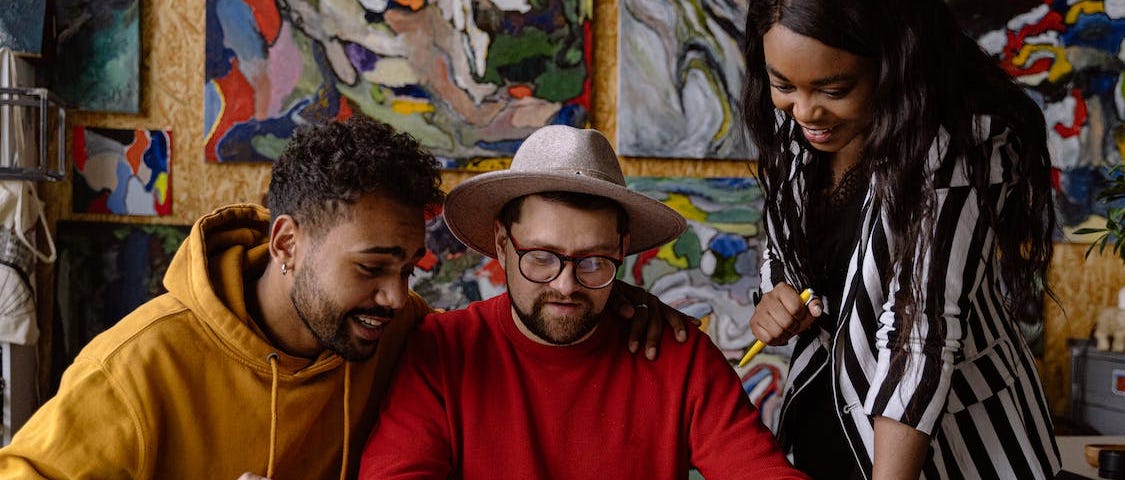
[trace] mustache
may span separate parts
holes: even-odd
[[[569,296],[558,295],[557,293],[549,292],[550,293],[545,293],[538,298],[538,300],[541,304],[548,303],[581,303],[592,304],[592,300],[586,295],[580,292],[576,292]]]
[[[392,318],[396,314],[394,309],[377,306],[369,309],[357,309],[350,312],[349,315],[354,316],[364,315],[369,316],[373,316],[385,318]]]

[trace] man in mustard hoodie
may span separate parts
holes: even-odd
[[[269,191],[270,211],[252,204],[223,207],[199,220],[169,266],[164,283],[169,292],[145,304],[89,343],[65,372],[58,394],[45,404],[0,453],[0,478],[144,478],[233,479],[248,471],[278,479],[354,476],[359,454],[376,414],[375,406],[411,324],[430,310],[408,287],[408,278],[424,250],[424,209],[441,201],[439,164],[412,139],[376,121],[357,116],[350,120],[300,130],[273,168]]]
[[[268,199],[270,210],[250,204],[226,206],[200,219],[174,257],[163,282],[169,292],[145,304],[90,342],[64,374],[58,394],[40,408],[0,453],[0,478],[105,479],[234,479],[246,471],[276,479],[355,477],[362,448],[408,331],[431,309],[408,288],[407,280],[424,251],[424,211],[443,199],[438,163],[414,139],[358,114],[350,120],[300,129],[273,166]],[[647,330],[646,355],[651,359],[665,322],[685,340],[687,319],[638,289],[623,290],[615,298],[615,310],[633,318],[631,350],[637,350]],[[631,305],[643,303],[661,307],[634,311]]]

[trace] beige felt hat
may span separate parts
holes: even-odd
[[[445,199],[444,212],[446,224],[458,239],[475,250],[491,257],[496,255],[493,240],[493,225],[503,205],[516,198],[531,194],[556,191],[585,193],[613,199],[625,209],[629,217],[630,246],[626,254],[633,254],[659,246],[678,237],[686,227],[686,221],[680,214],[657,200],[627,189],[616,154],[607,139],[599,131],[558,125],[540,128],[526,139],[516,153],[508,170],[490,172],[473,177],[454,188]]]

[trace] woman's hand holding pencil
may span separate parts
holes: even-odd
[[[793,287],[785,283],[779,283],[771,291],[764,294],[756,307],[750,322],[751,328],[757,339],[740,362],[738,366],[743,366],[766,345],[784,345],[794,336],[811,326],[814,319],[823,313],[822,301],[809,287],[799,294]]]

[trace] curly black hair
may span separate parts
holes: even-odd
[[[361,195],[373,193],[383,194],[403,204],[429,210],[441,204],[445,195],[440,189],[440,168],[436,159],[409,134],[396,132],[393,127],[360,114],[356,114],[343,122],[337,121],[300,127],[273,166],[268,191],[268,206],[271,213],[271,223],[281,215],[291,215],[315,234],[323,233],[351,215],[350,209],[341,207],[353,204]]]

